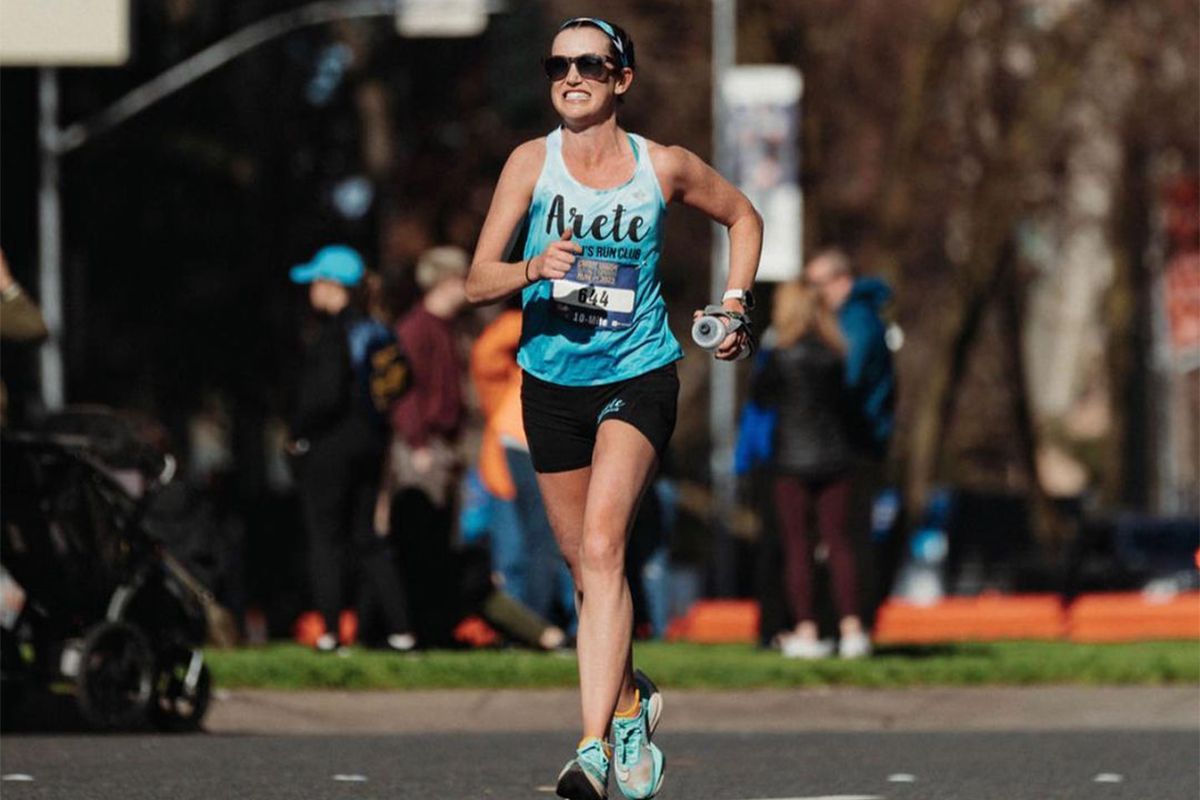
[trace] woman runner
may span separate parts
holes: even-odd
[[[584,736],[558,778],[557,795],[578,800],[606,799],[610,762],[621,794],[630,798],[653,798],[663,782],[663,755],[650,739],[662,709],[661,697],[650,680],[632,668],[632,603],[624,568],[625,547],[638,506],[674,428],[678,390],[675,362],[684,355],[669,330],[656,270],[661,252],[667,203],[675,200],[700,211],[728,228],[730,247],[728,289],[721,301],[726,310],[746,313],[761,247],[762,220],[745,196],[698,157],[681,147],[660,145],[623,130],[617,122],[617,102],[630,90],[635,74],[634,44],[624,30],[598,18],[575,18],[562,24],[544,61],[553,106],[563,123],[547,136],[518,145],[502,170],[468,277],[467,297],[476,304],[491,303],[522,290],[524,320],[518,361],[524,372],[521,399],[529,448],[555,538],[576,582],[579,617],[577,645]],[[735,330],[715,350],[716,358],[734,360],[748,343],[745,330]],[[510,242],[524,223],[529,227],[522,260],[513,264],[503,260]]]

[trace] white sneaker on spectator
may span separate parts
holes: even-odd
[[[781,645],[782,654],[786,658],[809,660],[816,660],[830,657],[833,652],[832,643],[826,640],[812,639],[796,635],[783,637]]]
[[[336,637],[328,632],[320,636],[314,645],[314,649],[317,653],[330,654],[335,654],[342,657],[349,656],[350,652],[348,648],[340,643]]]
[[[867,657],[872,654],[872,645],[869,637],[863,632],[853,634],[841,637],[838,644],[838,656],[843,659],[855,659]]]
[[[416,640],[414,635],[410,633],[390,634],[386,640],[387,648],[393,651],[400,652],[408,652],[414,649],[416,645]]]

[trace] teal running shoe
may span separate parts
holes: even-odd
[[[607,785],[610,760],[600,739],[592,738],[577,750],[575,758],[567,763],[559,775],[556,790],[557,796],[571,800],[607,800]]]
[[[633,800],[644,800],[655,796],[661,788],[664,774],[664,758],[659,748],[650,741],[648,722],[648,703],[643,701],[637,717],[614,717],[612,723],[613,749],[613,770],[618,787],[624,796]]]

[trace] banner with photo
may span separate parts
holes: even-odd
[[[724,79],[721,90],[726,110],[726,144],[732,173],[730,177],[747,196],[764,219],[764,243],[757,280],[779,282],[791,280],[799,276],[802,263],[803,204],[799,180],[800,148],[800,108],[803,86],[802,74],[794,67],[779,65],[753,65],[730,68]]]

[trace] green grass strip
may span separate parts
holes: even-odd
[[[704,689],[784,688],[814,686],[898,687],[937,686],[1069,684],[1108,685],[1200,684],[1200,641],[1175,641],[1098,645],[1051,642],[1007,642],[883,648],[872,658],[859,661],[796,661],[746,645],[701,645],[678,643],[646,643],[636,645],[636,662],[665,687]],[[577,675],[573,653],[546,654],[514,649],[421,652],[403,655],[356,649],[347,657],[321,655],[291,643],[263,647],[208,651],[206,655],[217,686],[225,688],[322,689],[547,688],[576,686]]]

